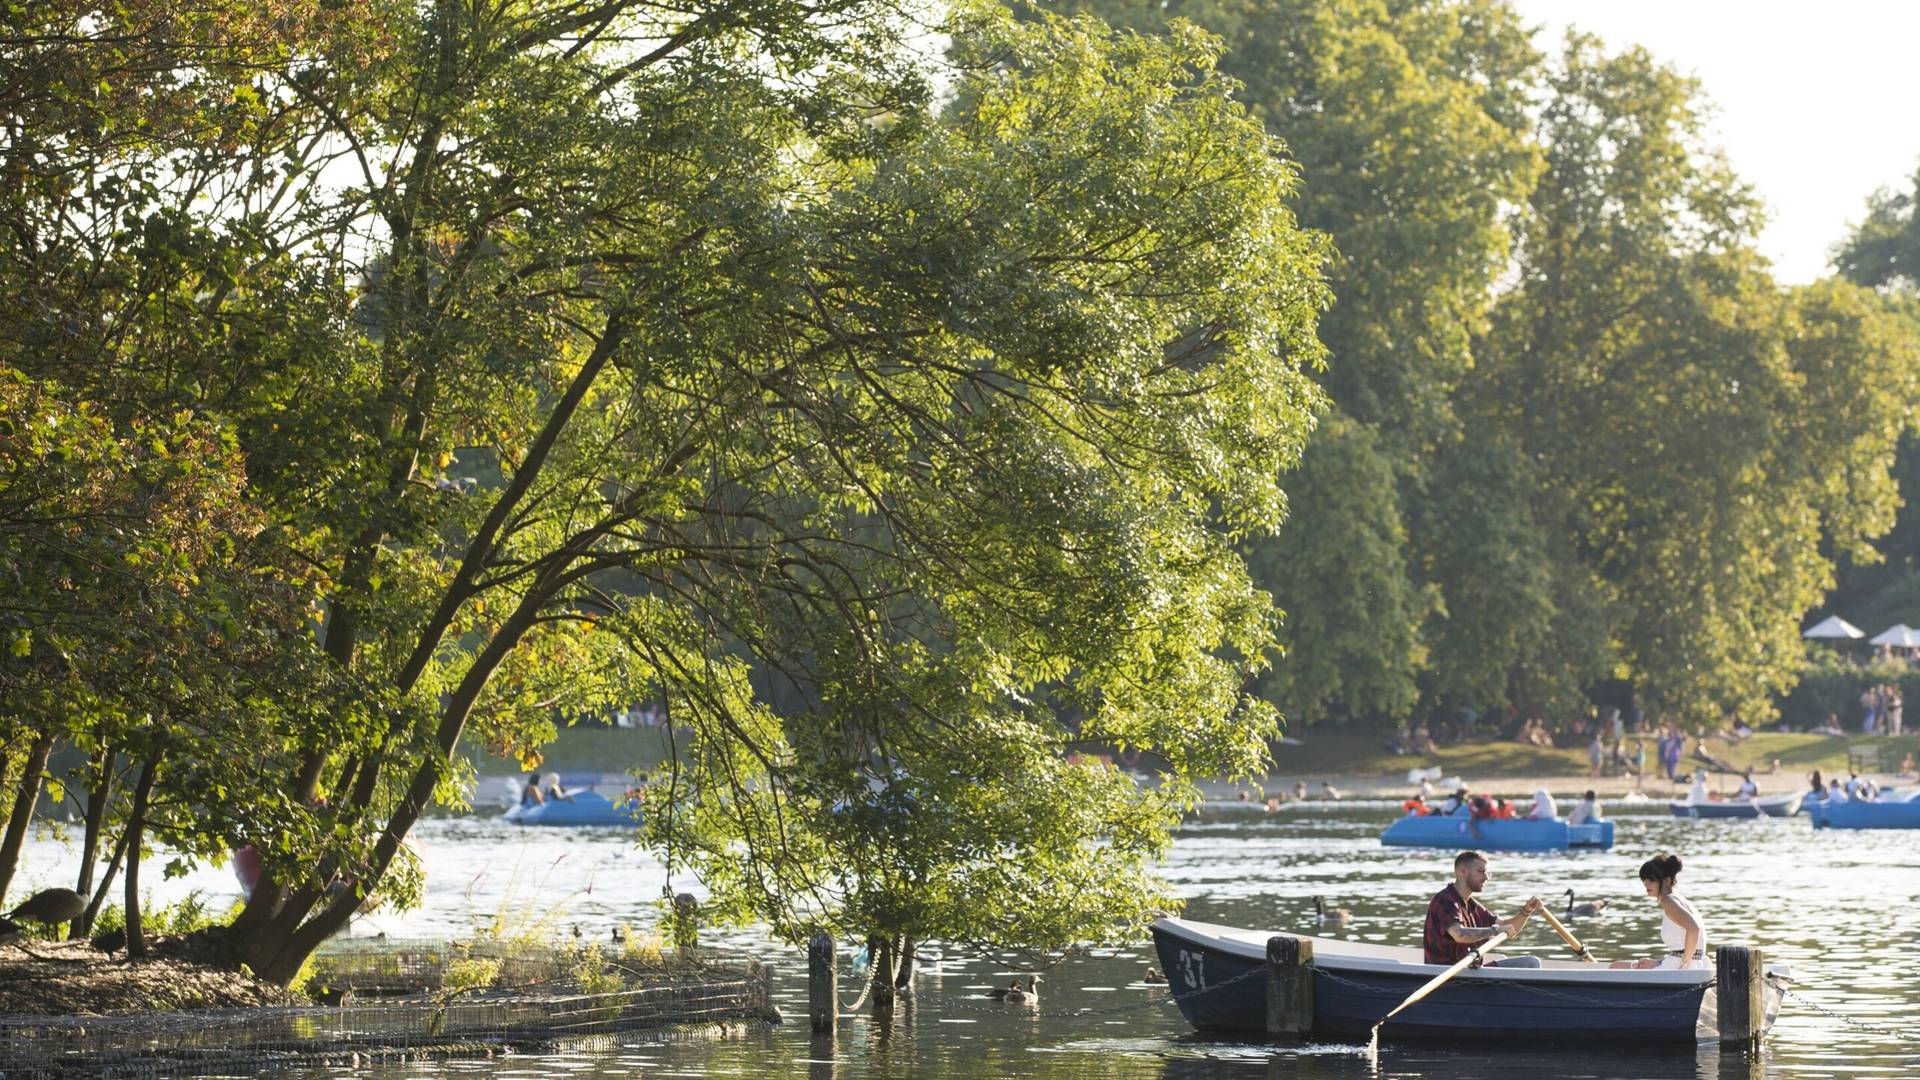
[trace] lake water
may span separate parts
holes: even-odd
[[[843,1017],[834,1045],[815,1043],[807,1030],[803,955],[747,931],[705,934],[704,944],[720,953],[757,956],[776,965],[776,998],[789,1023],[727,1038],[701,1032],[627,1036],[614,1045],[512,1058],[279,1075],[551,1077],[803,1077],[826,1080],[1013,1075],[1059,1080],[1211,1080],[1215,1078],[1482,1077],[1496,1071],[1531,1077],[1911,1077],[1920,1067],[1920,832],[1812,830],[1806,818],[1694,822],[1630,811],[1616,814],[1617,846],[1607,853],[1495,855],[1485,900],[1503,917],[1531,892],[1561,906],[1570,887],[1581,900],[1610,900],[1606,913],[1570,925],[1603,959],[1655,954],[1659,915],[1636,881],[1637,866],[1652,853],[1672,849],[1687,860],[1680,887],[1702,913],[1712,942],[1754,944],[1793,966],[1797,982],[1760,1056],[1722,1055],[1716,1046],[1654,1052],[1618,1047],[1503,1052],[1386,1046],[1374,1067],[1355,1045],[1274,1045],[1196,1039],[1159,988],[1142,981],[1152,958],[1147,943],[1075,956],[1044,972],[1039,1013],[1011,1012],[983,995],[1025,969],[1011,957],[944,952],[938,966],[920,971],[916,999],[884,1030],[864,1017]],[[1381,847],[1376,837],[1396,812],[1385,804],[1307,803],[1271,812],[1239,804],[1211,807],[1183,827],[1164,871],[1188,900],[1185,915],[1206,921],[1399,945],[1417,944],[1426,899],[1450,878],[1451,851]],[[696,892],[613,830],[517,829],[484,817],[432,819],[415,832],[431,878],[426,904],[419,912],[364,919],[353,932],[406,937],[455,937],[496,918],[605,940],[615,924],[649,925],[663,887]],[[52,884],[73,856],[57,842],[40,838],[29,845],[24,883]],[[162,900],[196,886],[223,897],[235,892],[226,871],[205,869],[155,887]],[[1311,922],[1315,894],[1354,912],[1349,926],[1325,932]],[[1566,955],[1549,928],[1536,919],[1513,952]],[[841,995],[850,1002],[859,988],[846,977]]]

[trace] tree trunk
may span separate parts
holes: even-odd
[[[29,750],[18,782],[16,797],[6,825],[4,838],[0,838],[0,901],[4,901],[8,887],[17,867],[18,859],[41,790],[46,764],[52,748],[53,736],[51,729],[42,729]]]
[[[134,795],[132,812],[127,830],[127,862],[125,876],[125,917],[127,954],[129,959],[141,959],[147,955],[138,890],[142,843],[148,799],[154,784],[158,757],[149,759],[143,764]]]
[[[115,846],[114,851],[84,914],[73,924],[77,932],[70,933],[70,939],[89,935],[114,880],[118,873],[127,848],[128,835],[124,830]]]
[[[884,935],[874,935],[869,938],[870,974],[870,990],[872,1001],[872,1014],[875,1020],[885,1024],[893,1018],[895,1003],[895,939]]]
[[[92,892],[95,867],[105,820],[107,803],[111,792],[112,771],[116,755],[114,749],[106,748],[99,752],[91,766],[92,781],[87,792],[87,804],[81,861],[74,890],[84,897]],[[84,938],[91,930],[91,919],[84,916],[70,923],[68,936],[71,941]]]

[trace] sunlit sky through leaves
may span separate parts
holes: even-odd
[[[1557,49],[1561,34],[1570,25],[1602,37],[1612,49],[1638,43],[1683,73],[1698,77],[1717,108],[1712,133],[1742,177],[1755,186],[1768,204],[1771,219],[1761,243],[1785,283],[1804,283],[1827,273],[1829,249],[1864,215],[1868,197],[1878,188],[1901,185],[1920,165],[1920,125],[1913,120],[1912,52],[1920,36],[1920,4],[1903,0],[1820,0],[1810,3],[1755,3],[1750,0],[1511,0],[1517,10],[1545,30],[1538,40],[1543,49]]]

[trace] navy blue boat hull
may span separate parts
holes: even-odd
[[[1382,1037],[1390,1040],[1485,1043],[1591,1041],[1692,1044],[1699,1040],[1698,1023],[1708,983],[1685,987],[1602,986],[1545,987],[1479,973],[1472,980],[1456,978],[1382,1027]],[[1265,1033],[1265,979],[1262,961],[1213,948],[1155,926],[1153,939],[1177,1004],[1188,1022],[1201,1031],[1246,1034]],[[1435,969],[1411,968],[1405,974],[1330,970],[1317,964],[1314,972],[1315,1037],[1365,1039],[1376,1022],[1437,974]]]

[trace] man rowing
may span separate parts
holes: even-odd
[[[1429,903],[1423,936],[1425,963],[1448,967],[1466,957],[1474,946],[1503,932],[1516,938],[1523,930],[1532,914],[1542,909],[1543,903],[1537,896],[1528,898],[1519,914],[1502,921],[1474,898],[1485,886],[1490,876],[1488,861],[1480,852],[1469,850],[1458,853],[1454,865],[1454,880],[1438,892]],[[1540,960],[1532,955],[1486,960],[1486,965],[1514,968],[1540,966]]]

